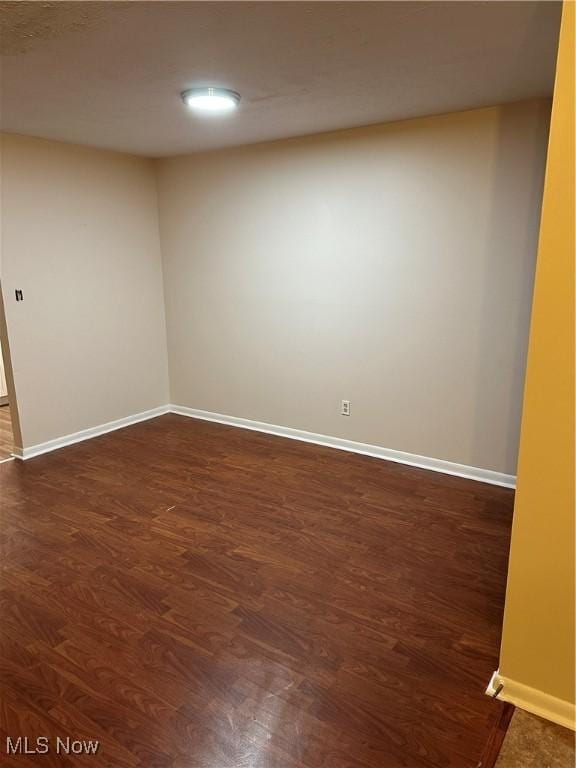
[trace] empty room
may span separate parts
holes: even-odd
[[[574,1],[223,2],[153,1],[59,2],[0,2],[0,767],[216,768],[573,768],[575,719],[574,546]]]

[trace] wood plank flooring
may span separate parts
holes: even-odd
[[[509,490],[244,430],[168,415],[28,461],[1,464],[0,759],[1,766],[96,766],[104,768],[476,768],[492,728],[498,723],[502,705],[482,693],[497,664],[513,496]],[[5,736],[99,739],[98,757],[47,754],[10,756],[5,754]]]
[[[10,411],[10,406],[6,405],[0,407],[0,460],[8,458],[12,455],[13,447],[13,438],[12,425]]]
[[[498,759],[503,744],[506,738],[510,723],[516,708],[511,704],[503,703],[499,721],[494,726],[486,744],[484,750],[480,763],[480,768],[494,768]]]

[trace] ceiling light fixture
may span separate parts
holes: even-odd
[[[223,88],[207,87],[200,88],[192,88],[181,93],[182,100],[187,107],[195,111],[213,114],[231,112],[237,107],[240,100],[240,96],[237,92]]]

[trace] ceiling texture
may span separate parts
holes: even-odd
[[[552,93],[561,3],[547,2],[255,2],[0,2],[0,124],[1,130],[155,157],[188,153],[547,96]],[[198,85],[219,85],[239,91],[243,100],[234,115],[201,117],[187,111],[179,100],[180,91]]]

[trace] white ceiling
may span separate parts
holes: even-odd
[[[166,2],[0,2],[0,47],[2,55],[1,130],[152,156],[163,156],[300,135],[550,95],[552,90],[560,7],[557,2]],[[180,90],[205,83],[230,87],[242,93],[241,109],[232,116],[200,118],[185,110],[179,99]]]

